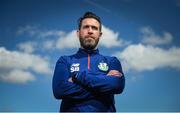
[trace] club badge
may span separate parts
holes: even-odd
[[[107,71],[109,68],[107,64],[108,63],[99,63],[98,68],[103,71]]]

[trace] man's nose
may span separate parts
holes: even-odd
[[[90,26],[88,29],[88,34],[92,34],[93,32],[92,28]]]

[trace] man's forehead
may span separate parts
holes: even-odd
[[[85,18],[84,20],[83,18],[82,25],[94,25],[92,26],[96,25],[94,26],[99,26],[100,24],[96,19],[92,18]]]

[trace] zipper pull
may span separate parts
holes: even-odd
[[[90,70],[90,54],[88,54],[88,70]]]

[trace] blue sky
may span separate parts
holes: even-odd
[[[99,49],[102,54],[107,55],[114,55],[120,59],[126,78],[126,86],[124,91],[121,95],[116,95],[116,105],[117,111],[126,111],[130,112],[135,111],[145,111],[149,112],[154,111],[180,111],[180,87],[180,75],[180,36],[179,32],[180,26],[180,0],[153,0],[149,1],[139,0],[78,0],[35,0],[1,0],[0,3],[0,86],[0,111],[54,111],[58,111],[60,102],[59,100],[55,100],[52,93],[52,77],[55,64],[58,58],[62,55],[69,55],[75,53],[79,46],[77,38],[75,34],[77,26],[77,19],[84,14],[85,11],[92,11],[101,17],[103,25],[103,35],[100,40]]]

